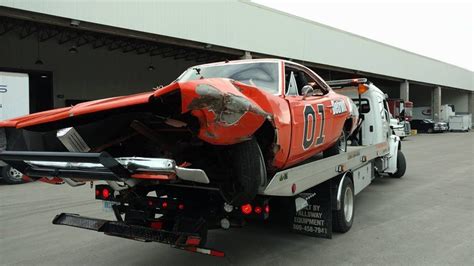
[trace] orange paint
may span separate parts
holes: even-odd
[[[72,107],[67,107],[34,114],[0,122],[0,127],[9,127],[24,128],[88,114],[149,103],[151,99],[158,98],[175,91],[179,91],[181,99],[181,114],[189,113],[198,119],[200,125],[198,136],[201,140],[216,145],[232,145],[249,139],[267,121],[273,126],[276,135],[273,152],[273,167],[280,169],[292,166],[334,145],[341,134],[344,123],[350,116],[349,110],[350,100],[330,90],[325,95],[315,96],[285,96],[285,62],[280,60],[281,70],[281,78],[278,90],[281,95],[275,95],[256,87],[228,79],[220,78],[207,78],[183,82],[174,82],[155,91],[132,95],[110,98],[82,103]],[[137,178],[157,179],[161,180],[170,178],[170,176],[146,173],[133,175]],[[334,102],[344,105],[347,110],[335,114]],[[316,81],[320,78],[311,71],[306,69]],[[305,116],[305,110],[312,113]]]

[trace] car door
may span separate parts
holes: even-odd
[[[331,100],[323,91],[317,95],[307,96],[301,95],[301,90],[304,85],[313,84],[314,87],[321,86],[319,81],[302,68],[287,65],[285,68],[286,86],[285,98],[288,102],[290,107],[292,119],[292,130],[290,150],[286,166],[292,165],[308,158],[312,155],[322,150],[327,146],[326,135],[331,126],[332,117],[333,119]]]

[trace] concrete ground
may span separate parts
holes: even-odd
[[[408,162],[407,174],[401,179],[382,178],[377,180],[356,198],[356,217],[352,228],[347,234],[335,234],[332,240],[314,238],[290,233],[283,228],[254,225],[241,229],[211,231],[208,243],[226,252],[226,258],[218,258],[176,250],[158,243],[144,243],[107,236],[100,233],[51,224],[52,218],[60,212],[79,213],[86,216],[111,218],[113,214],[102,211],[100,202],[91,199],[95,196],[89,186],[73,188],[66,185],[56,186],[37,182],[12,186],[0,185],[0,264],[80,265],[219,265],[223,264],[288,265],[390,264],[431,265],[474,265],[474,132],[468,133],[451,133],[413,136],[403,141],[402,146]]]

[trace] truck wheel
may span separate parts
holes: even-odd
[[[8,165],[2,168],[2,176],[4,181],[9,184],[19,184],[24,182],[22,178],[23,178],[23,174],[14,168]]]
[[[339,154],[342,152],[346,152],[347,150],[347,139],[346,134],[344,130],[343,129],[341,135],[335,144],[329,148],[323,151],[323,157],[325,158]]]
[[[395,173],[391,174],[388,174],[392,177],[396,178],[400,178],[405,174],[406,170],[406,160],[403,153],[399,150],[398,152],[397,150],[397,170]]]
[[[253,139],[231,146],[230,153],[231,163],[233,172],[232,175],[232,189],[224,192],[226,198],[231,205],[238,206],[251,202],[257,194],[260,187],[266,185],[266,170],[263,156],[257,141]]]
[[[340,210],[333,211],[333,222],[332,220],[333,231],[343,233],[349,231],[352,226],[353,221],[354,217],[354,192],[353,183],[350,178],[346,178],[342,184],[342,188],[341,189],[342,193],[341,198],[341,206]]]

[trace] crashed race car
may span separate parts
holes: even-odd
[[[0,122],[7,134],[8,146],[1,158],[13,158],[9,163],[24,174],[36,179],[43,178],[61,178],[73,186],[89,180],[104,180],[118,189],[122,187],[150,186],[163,184],[220,190],[222,196],[229,204],[240,205],[249,202],[271,181],[266,178],[277,171],[291,167],[310,159],[322,152],[325,158],[346,150],[347,140],[358,125],[358,113],[354,103],[347,97],[336,93],[316,74],[304,66],[288,61],[272,59],[221,62],[191,67],[170,84],[145,93],[86,102],[70,107],[60,108]],[[22,157],[22,161],[14,160],[15,155]],[[9,157],[8,151],[17,151]]]

